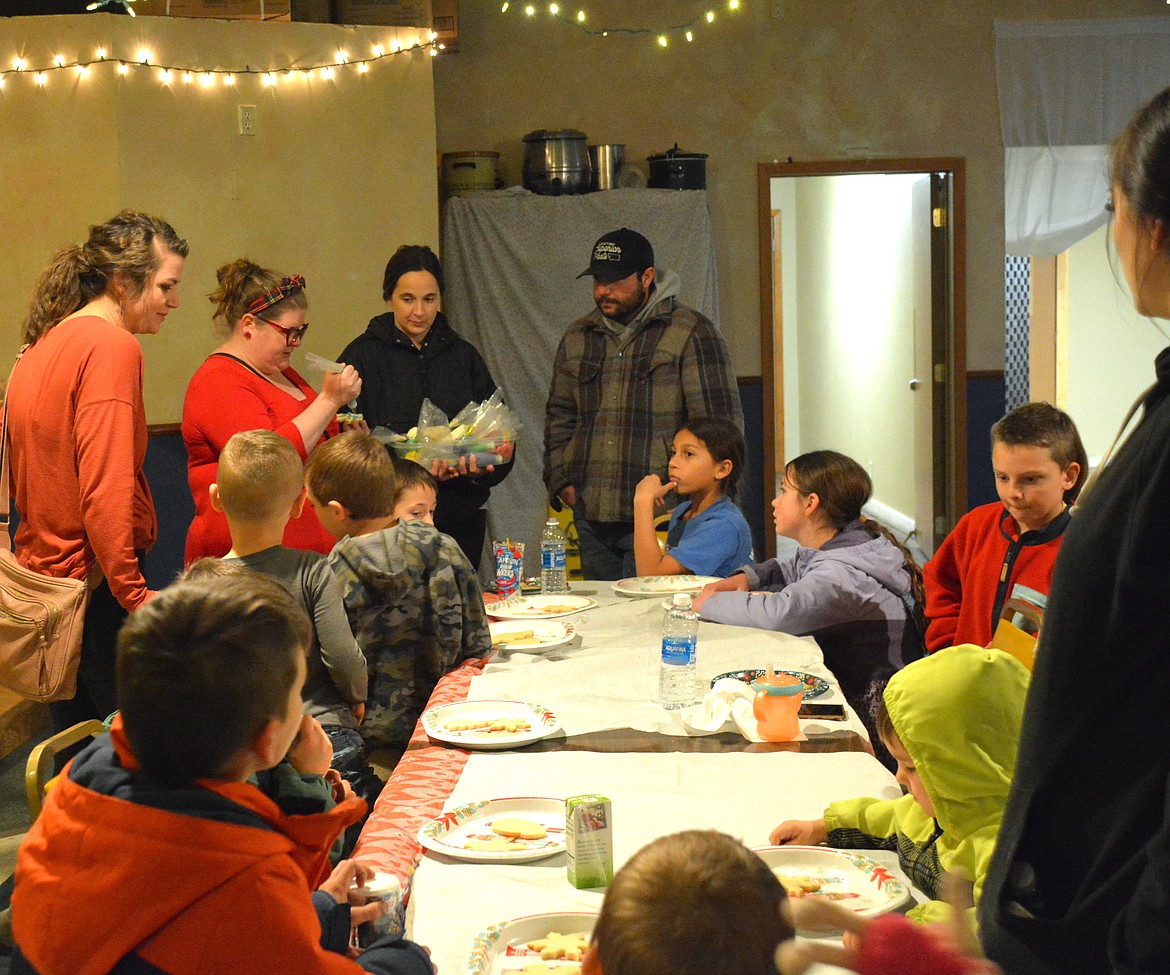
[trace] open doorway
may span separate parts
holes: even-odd
[[[758,168],[761,298],[761,356],[764,391],[765,492],[773,490],[784,460],[801,452],[829,447],[851,455],[869,470],[874,482],[873,513],[929,557],[965,508],[966,479],[965,408],[965,329],[963,277],[963,160],[948,158],[761,164]],[[775,536],[766,533],[767,555],[774,554]]]

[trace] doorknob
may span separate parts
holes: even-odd
[[[909,387],[912,391],[917,389],[920,384],[920,379],[914,378],[909,381]]]

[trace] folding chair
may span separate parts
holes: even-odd
[[[97,737],[105,731],[103,723],[93,718],[79,723],[53,735],[33,748],[27,761],[25,781],[31,819],[35,820],[41,810],[46,793],[56,775],[55,760],[58,755],[90,737]]]

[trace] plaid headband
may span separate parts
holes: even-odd
[[[305,278],[298,274],[290,277],[282,278],[275,288],[267,292],[250,304],[248,308],[248,313],[255,315],[283,301],[297,291],[303,291],[306,287]]]

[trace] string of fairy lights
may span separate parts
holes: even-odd
[[[8,67],[0,68],[0,91],[12,80],[26,78],[37,88],[48,88],[56,77],[72,77],[76,82],[88,78],[94,70],[111,69],[118,78],[128,78],[145,72],[164,86],[181,85],[209,88],[219,85],[231,87],[248,77],[259,78],[264,87],[274,87],[283,83],[339,80],[343,71],[350,71],[359,76],[367,74],[376,63],[421,51],[437,56],[446,47],[432,30],[404,40],[398,38],[372,45],[368,54],[354,56],[344,49],[338,49],[334,58],[311,64],[276,68],[236,67],[200,67],[158,63],[151,49],[139,47],[132,56],[115,54],[109,48],[97,48],[92,56],[53,54],[49,64],[35,65],[22,56],[14,57]]]
[[[404,41],[398,38],[383,44],[374,44],[366,56],[352,56],[345,49],[338,49],[336,57],[305,65],[260,68],[247,65],[240,67],[199,67],[158,62],[150,49],[141,46],[132,54],[117,54],[106,48],[97,48],[92,56],[53,54],[49,63],[35,64],[23,56],[14,57],[8,67],[0,66],[0,90],[14,80],[27,78],[33,86],[46,90],[57,77],[73,76],[76,82],[88,78],[95,69],[111,69],[117,77],[153,76],[162,86],[233,87],[243,79],[255,77],[266,87],[274,87],[284,82],[334,81],[341,77],[344,70],[363,76],[375,65],[385,59],[408,55],[421,50],[433,57],[446,48],[433,30]],[[717,22],[717,9],[712,7],[681,23],[658,27],[595,26],[584,8],[568,14],[555,1],[539,7],[532,3],[522,4],[504,0],[501,13],[520,12],[526,18],[546,16],[577,29],[592,37],[629,36],[650,36],[660,48],[668,47],[672,39],[683,38],[688,43],[693,41],[697,30],[711,26]],[[725,10],[734,12],[740,9],[742,0],[725,0]]]
[[[527,18],[545,16],[575,28],[592,37],[629,36],[651,36],[658,47],[667,49],[672,39],[683,38],[688,44],[694,41],[697,30],[712,26],[717,20],[716,8],[709,8],[685,22],[663,27],[620,27],[614,26],[598,27],[593,24],[591,16],[583,9],[577,9],[572,13],[562,9],[559,3],[553,2],[543,5],[528,3],[516,3],[506,0],[501,4],[501,14],[520,13]],[[734,12],[740,9],[742,0],[726,0],[726,10]]]

